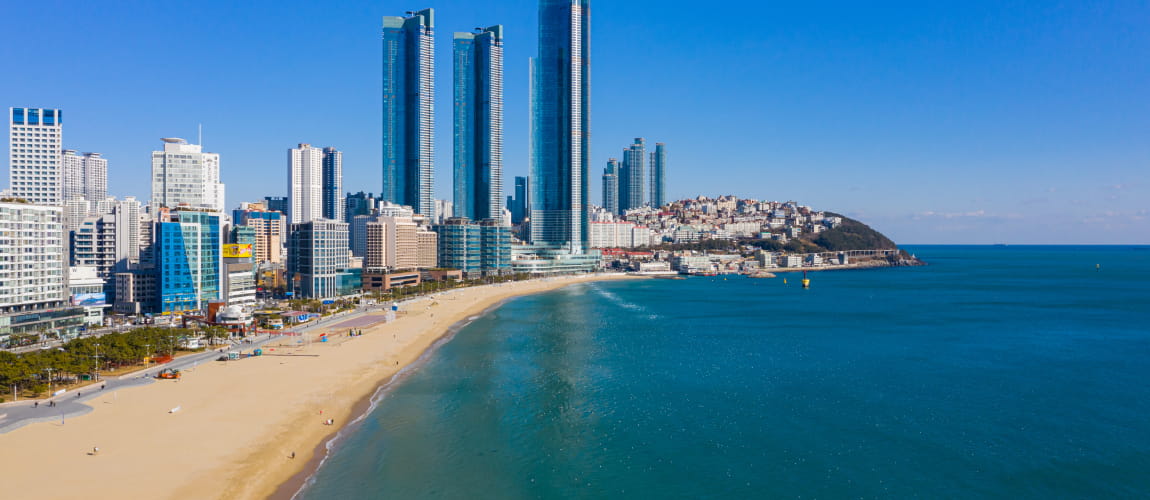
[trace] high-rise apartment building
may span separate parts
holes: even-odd
[[[493,27],[477,29],[475,33],[454,33],[454,216],[476,220],[497,219],[502,217],[502,188],[503,68],[503,27],[498,25]]]
[[[628,210],[642,207],[645,203],[645,195],[644,180],[646,175],[645,162],[646,155],[645,150],[645,141],[641,138],[636,138],[634,144],[624,150],[622,163],[619,175],[619,213],[624,213]]]
[[[324,152],[319,148],[313,147],[309,144],[301,144],[296,148],[289,150],[288,159],[289,163],[288,184],[288,193],[289,207],[287,215],[289,224],[298,224],[323,218],[323,168]]]
[[[429,215],[433,214],[434,131],[434,9],[425,9],[411,14],[407,17],[383,17],[383,123],[383,189],[380,198],[398,204],[412,206],[418,214]]]
[[[192,208],[222,211],[225,205],[225,187],[220,178],[220,155],[213,153],[204,153],[201,146],[189,144],[185,140],[177,138],[164,138],[164,151],[156,151],[152,153],[152,196],[149,209],[156,212],[161,208],[175,208],[183,205]]]
[[[355,194],[347,193],[344,203],[344,222],[352,223],[356,216],[365,215],[369,215],[376,209],[377,203],[377,198],[372,194],[361,191]]]
[[[344,202],[342,188],[342,153],[332,146],[323,149],[322,174],[322,215],[324,219],[344,222]]]
[[[263,203],[266,210],[271,211],[275,211],[285,215],[286,216],[288,214],[290,206],[289,201],[287,197],[272,197],[265,197]]]
[[[291,225],[288,248],[288,283],[297,296],[305,298],[326,298],[340,295],[341,274],[349,267],[348,234],[348,223],[320,219]]]
[[[532,141],[531,186],[531,239],[533,243],[561,247],[580,255],[588,245],[588,189],[587,185],[590,129],[590,0],[539,0],[539,31],[538,56],[532,60]]]
[[[61,206],[64,200],[64,188],[62,154],[62,111],[57,109],[25,108],[10,108],[10,191],[13,197],[23,199],[38,205]]]
[[[75,333],[83,322],[83,309],[67,309],[69,297],[66,275],[67,243],[62,224],[62,209],[57,207],[0,202],[0,227],[5,228],[0,235],[0,343],[5,343],[10,335],[35,334],[50,331],[66,336]]]
[[[248,208],[233,211],[233,225],[251,227],[254,233],[253,250],[254,263],[281,263],[284,240],[284,215],[279,212],[266,210],[258,206],[248,206]]]
[[[620,213],[619,208],[619,167],[617,159],[613,158],[608,160],[608,164],[604,171],[602,178],[602,205],[604,209],[610,213],[615,214]]]
[[[437,263],[436,255],[438,238],[436,234],[421,226],[410,217],[384,215],[366,223],[366,240],[364,268],[376,270],[385,268],[393,270],[410,270],[436,267]]]
[[[107,196],[107,159],[103,158],[100,153],[86,153],[80,154],[73,150],[64,150],[62,154],[63,174],[63,200],[85,199],[94,203],[103,202]],[[99,209],[95,209],[92,213],[103,213]]]
[[[666,167],[666,148],[664,143],[656,143],[655,147],[655,151],[651,153],[650,164],[650,205],[654,208],[662,208],[666,203],[665,183]]]

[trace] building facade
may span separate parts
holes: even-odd
[[[656,143],[655,149],[650,156],[650,206],[657,209],[665,206],[667,202],[665,189],[666,179],[666,147],[664,143]]]
[[[329,298],[340,295],[341,274],[349,267],[348,234],[348,225],[342,222],[323,220],[314,220],[291,225],[288,248],[288,283],[295,296],[303,298]]]
[[[64,200],[64,187],[62,153],[62,110],[56,109],[26,108],[10,108],[10,191],[12,196],[38,205],[61,206]]]
[[[602,178],[602,207],[608,212],[612,214],[619,214],[619,167],[617,158],[609,159]]]
[[[643,138],[636,138],[634,143],[628,148],[624,150],[622,163],[619,176],[619,214],[624,213],[628,210],[642,207],[645,203],[645,194],[644,181],[646,173],[645,167],[645,142]]]
[[[83,321],[83,311],[69,306],[69,294],[66,276],[67,249],[60,208],[19,203],[0,203],[0,344],[7,343],[9,335],[53,333],[63,336],[75,335]]]
[[[287,215],[289,224],[297,224],[323,218],[323,171],[324,155],[322,150],[309,144],[299,144],[298,148],[289,149],[288,195],[289,205]]]
[[[194,210],[174,210],[161,212],[155,224],[154,239],[156,285],[158,297],[157,312],[165,315],[206,309],[209,302],[221,300],[222,255],[222,217],[220,213]]]
[[[477,29],[475,33],[454,33],[454,216],[477,220],[501,218],[503,206],[502,201],[503,55],[503,26]]]
[[[468,278],[510,273],[511,267],[511,235],[509,227],[492,220],[475,223],[463,218],[454,218],[432,227],[438,235],[439,267],[460,270]]]
[[[521,224],[528,216],[529,210],[528,195],[529,189],[528,187],[529,183],[527,177],[515,177],[514,196],[509,198],[508,207],[511,212],[512,224],[517,225]]]
[[[73,150],[64,150],[62,154],[63,175],[63,201],[84,199],[95,204],[104,201],[107,197],[107,159],[103,158],[100,153],[86,153],[80,154]],[[91,213],[105,213],[97,209]]]
[[[403,17],[383,17],[383,123],[383,188],[381,199],[402,205],[413,206],[418,214],[429,215],[433,212],[434,133],[434,9],[426,9]]]
[[[352,223],[356,216],[365,215],[370,215],[377,208],[377,200],[373,194],[361,191],[354,194],[350,193],[346,195],[344,203],[344,222]]]
[[[344,222],[344,202],[342,188],[342,153],[332,146],[323,149],[322,174],[322,217],[326,219]]]
[[[536,244],[562,247],[572,254],[582,253],[588,245],[588,179],[590,144],[590,0],[539,0],[539,40],[537,57],[532,60],[532,141],[530,213],[531,223],[531,241]]]
[[[282,251],[284,244],[284,216],[280,212],[263,210],[262,208],[250,207],[246,210],[233,210],[233,224],[252,228],[254,235],[253,255],[256,263],[282,263]]]
[[[224,210],[225,202],[225,186],[220,180],[220,155],[213,153],[204,153],[201,146],[189,144],[185,140],[176,138],[164,139],[164,150],[152,152],[152,194],[150,209],[155,211],[161,208],[175,208],[183,205],[191,208],[218,211]]]

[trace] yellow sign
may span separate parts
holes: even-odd
[[[222,254],[223,258],[251,258],[253,255],[253,244],[224,244]]]

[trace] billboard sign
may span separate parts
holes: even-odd
[[[224,244],[222,254],[223,258],[252,258],[253,254],[253,244]]]
[[[72,295],[72,306],[101,306],[106,305],[106,293],[80,293]]]

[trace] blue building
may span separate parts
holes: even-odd
[[[589,245],[588,206],[588,189],[590,121],[589,107],[590,91],[590,0],[539,0],[539,33],[538,56],[532,60],[532,144],[530,212],[531,224],[531,240],[534,244],[561,247],[573,254],[581,254]]]
[[[644,165],[646,156],[644,139],[636,138],[634,143],[628,148],[624,150],[622,163],[619,173],[619,214],[624,213],[628,210],[642,207],[645,203],[644,198],[645,194],[644,183],[646,172]]]
[[[402,205],[412,206],[418,214],[430,216],[434,214],[433,183],[434,157],[434,9],[426,9],[403,17],[383,17],[383,125],[383,189],[380,199]]]
[[[503,112],[503,26],[494,26],[478,30],[474,33],[455,33],[453,46],[454,66],[454,216],[477,220],[502,218],[502,134]]]
[[[206,309],[208,303],[221,299],[221,226],[222,220],[220,213],[185,210],[178,210],[161,215],[154,227],[154,233],[158,304],[154,309],[163,314],[167,314]]]
[[[663,207],[667,203],[665,189],[666,159],[666,149],[664,143],[656,143],[655,147],[655,151],[651,153],[650,162],[650,205],[655,208]]]
[[[619,206],[619,167],[617,159],[613,158],[608,160],[608,164],[604,171],[602,178],[602,205],[604,209],[611,213],[616,214],[620,213]]]
[[[264,197],[264,203],[267,209],[266,210],[279,212],[282,214],[287,214],[289,209],[289,201],[287,197]]]
[[[323,150],[321,175],[322,208],[323,217],[330,220],[344,221],[344,202],[342,186],[342,152],[332,147],[328,147]]]
[[[475,223],[463,218],[453,218],[432,227],[438,236],[439,267],[460,270],[469,278],[507,274],[511,269],[511,236],[510,227],[501,225],[498,221],[491,220]]]
[[[512,224],[516,225],[520,224],[527,218],[529,209],[528,194],[529,190],[527,177],[515,177],[514,193],[514,197],[508,196],[508,205],[512,215]]]

